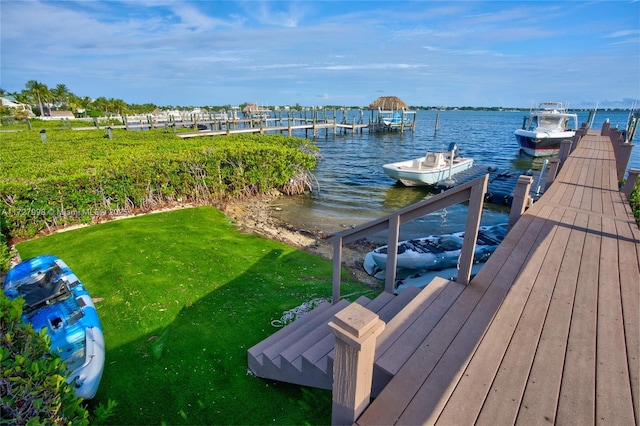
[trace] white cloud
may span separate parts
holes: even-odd
[[[251,96],[290,104],[339,99],[348,104],[369,100],[383,87],[418,105],[425,99],[442,99],[442,104],[469,105],[480,99],[504,99],[513,106],[520,106],[542,90],[558,90],[567,100],[586,95],[602,98],[639,97],[640,47],[637,25],[640,3],[618,3],[615,9],[603,3],[565,3],[471,2],[370,2],[194,1],[180,2],[155,0],[127,1],[25,2],[3,0],[1,20],[2,34],[2,88],[17,92],[32,78],[53,86],[62,82],[79,95],[117,97],[129,102],[166,104],[239,103]],[[610,64],[626,64],[616,69],[617,79],[610,79]]]

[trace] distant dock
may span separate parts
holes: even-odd
[[[352,133],[361,132],[366,129],[370,129],[370,125],[358,123],[355,120],[351,123],[339,123],[334,119],[320,119],[290,118],[286,117],[284,118],[238,119],[227,121],[198,121],[197,125],[207,126],[208,129],[191,132],[184,132],[176,133],[176,135],[182,138],[189,138],[205,136],[215,136],[246,133],[256,134],[277,133],[292,135],[292,132],[296,130],[304,130],[307,137],[311,134],[314,138],[319,132],[324,131],[327,136],[330,130],[335,134],[341,131],[345,133],[350,130]]]
[[[377,132],[394,131],[402,132],[415,130],[415,111],[391,111],[369,110],[371,114],[366,114],[364,109],[357,110],[355,115],[351,109],[336,110],[318,109],[301,111],[275,111],[261,110],[258,114],[232,112],[212,113],[187,113],[179,115],[165,113],[115,117],[124,124],[103,125],[95,118],[92,126],[80,127],[72,130],[89,130],[99,128],[124,129],[131,130],[161,129],[172,130],[181,138],[189,138],[207,136],[216,136],[246,133],[256,134],[279,133],[292,135],[293,131],[305,130],[305,137],[316,136],[323,131],[327,137],[329,132],[338,133],[373,131]],[[398,122],[384,118],[389,115],[400,117]],[[194,131],[182,131],[190,128]]]

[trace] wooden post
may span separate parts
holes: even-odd
[[[626,195],[627,199],[629,198],[634,187],[637,179],[640,174],[640,169],[630,169],[629,172],[627,179],[622,189],[622,192]]]
[[[570,140],[566,139],[561,142],[560,149],[558,156],[559,160],[560,160],[561,164],[566,160],[571,152],[572,144],[573,144],[572,140]]]
[[[577,129],[572,139],[571,153],[572,152],[577,148],[577,147],[581,139],[584,136],[585,132],[581,129]]]
[[[617,176],[618,180],[622,180],[629,162],[634,145],[630,143],[619,143],[616,150],[616,162]]]
[[[352,425],[359,416],[370,403],[371,390],[376,341],[377,336],[384,330],[385,324],[376,314],[354,302],[335,315],[332,321],[328,323],[330,330],[335,336],[335,355],[333,375],[332,408],[332,425]]]
[[[545,193],[547,189],[548,189],[555,179],[559,170],[560,163],[559,159],[555,158],[553,158],[549,160],[549,169],[545,182]]]
[[[608,136],[610,131],[610,124],[608,119],[607,118],[603,124],[601,131],[601,136]]]
[[[387,241],[387,254],[385,274],[385,286],[384,291],[393,294],[395,293],[395,282],[397,266],[397,248],[399,239],[400,221],[400,217],[397,214],[389,219]]]
[[[507,233],[522,215],[530,203],[530,191],[533,178],[530,176],[521,175],[518,179],[514,193],[508,224]]]
[[[472,267],[474,259],[475,248],[484,202],[484,197],[487,191],[489,174],[485,174],[482,186],[473,186],[470,193],[465,231],[463,239],[463,245],[461,251],[459,260],[457,282],[464,285],[468,285],[471,278]]]
[[[342,251],[343,245],[342,238],[337,238],[334,240],[333,251],[333,260],[332,283],[332,303],[335,304],[340,301],[341,273],[342,259]]]

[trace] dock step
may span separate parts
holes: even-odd
[[[248,350],[248,367],[256,376],[300,385],[328,389],[332,389],[335,339],[327,323],[340,311],[352,303],[343,300],[334,305],[328,303],[322,304],[306,315],[283,328]],[[383,292],[373,300],[363,296],[355,301],[378,315],[387,325],[385,332],[378,338],[374,371],[374,395],[380,391],[419,344],[419,336],[405,336],[407,328],[416,321],[424,323],[421,333],[428,333],[430,329],[429,324],[441,316],[459,293],[461,285],[444,279],[438,278],[424,288],[412,287],[397,295]],[[408,346],[400,350],[394,348],[399,340]]]

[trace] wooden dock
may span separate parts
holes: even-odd
[[[232,123],[225,123],[217,127],[217,130],[203,130],[195,132],[186,132],[176,133],[176,135],[182,138],[189,138],[207,136],[216,136],[248,133],[255,134],[278,133],[292,135],[292,132],[298,130],[304,130],[307,137],[309,132],[315,137],[320,132],[324,130],[327,135],[330,130],[335,134],[339,131],[361,132],[365,129],[369,129],[371,125],[365,124],[361,124],[354,122],[350,124],[338,123],[334,120],[320,121],[297,119],[285,120],[286,125],[278,124],[282,122],[270,119],[264,121],[238,120]],[[215,123],[202,123],[211,125],[215,128]]]
[[[116,117],[123,122],[119,124],[101,125],[97,119],[93,118],[93,126],[76,127],[72,130],[115,129],[142,130],[163,128],[167,131],[174,131],[180,138],[188,138],[208,136],[216,136],[247,133],[254,134],[279,133],[292,135],[293,131],[305,130],[305,137],[316,136],[324,130],[326,137],[331,130],[334,134],[351,132],[376,131],[397,131],[402,132],[415,130],[415,111],[403,112],[402,116],[413,114],[414,119],[409,123],[405,123],[390,125],[382,125],[380,116],[383,112],[371,111],[371,115],[367,121],[361,109],[359,115],[349,115],[349,110],[343,111],[341,118],[337,111],[315,110],[301,112],[268,111],[255,116],[240,117],[236,114],[218,113],[208,113],[186,114],[177,117],[165,115],[145,115]],[[194,130],[190,132],[181,131],[176,132],[178,128]]]
[[[639,425],[640,328],[639,324],[640,278],[640,236],[627,199],[619,190],[614,152],[609,137],[590,130],[563,165],[555,181],[542,197],[523,215],[476,277],[460,292],[458,283],[448,282],[457,295],[447,309],[428,311],[417,317],[396,342],[409,341],[411,336],[422,335],[409,359],[395,371],[391,380],[355,423],[359,425],[399,424],[488,425],[535,424],[594,424]]]

